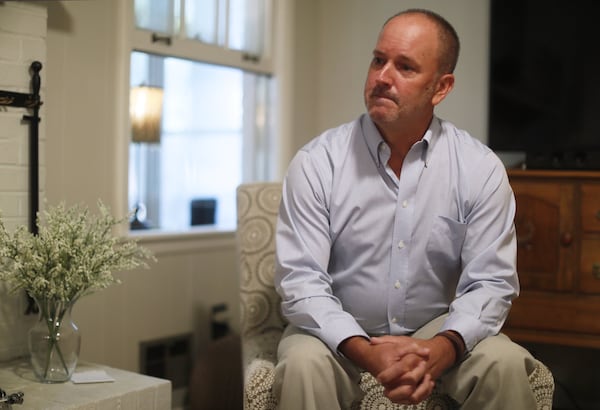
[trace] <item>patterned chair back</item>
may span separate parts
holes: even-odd
[[[245,369],[253,359],[264,359],[275,364],[277,345],[286,322],[281,314],[279,297],[273,285],[275,258],[275,229],[281,194],[282,184],[275,182],[270,183],[262,183],[242,184],[237,191],[237,207],[238,223],[237,242],[240,271],[241,311],[242,322],[241,327],[241,335],[243,342],[243,354]]]

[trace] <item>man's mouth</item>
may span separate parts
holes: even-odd
[[[371,99],[377,99],[381,98],[390,100],[397,104],[398,102],[396,96],[386,90],[381,89],[376,87],[372,90],[371,95]]]

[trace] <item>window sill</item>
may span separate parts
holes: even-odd
[[[235,240],[236,231],[229,229],[220,229],[213,226],[200,226],[191,228],[185,231],[170,231],[154,229],[149,230],[129,231],[128,235],[129,239],[135,240],[138,244],[147,248],[157,255],[163,253],[185,253],[204,249],[227,248],[234,248],[236,243]]]

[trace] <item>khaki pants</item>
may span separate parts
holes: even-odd
[[[326,345],[317,338],[290,325],[285,331],[278,347],[278,363],[275,370],[275,382],[273,389],[281,410],[321,410],[349,409],[353,402],[361,398],[363,394],[358,385],[361,371],[348,360],[333,354]],[[484,339],[478,344],[461,364],[447,371],[436,383],[439,391],[448,395],[461,404],[461,409],[468,410],[536,409],[536,402],[527,377],[533,372],[537,362],[525,349],[514,343],[506,335],[501,334]],[[430,338],[438,332],[446,315],[431,321],[412,335],[424,339]]]

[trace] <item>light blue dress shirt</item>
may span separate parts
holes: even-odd
[[[516,268],[516,243],[514,227],[515,201],[503,164],[490,149],[449,122],[434,117],[424,137],[412,146],[404,161],[399,179],[387,164],[391,151],[366,113],[357,120],[327,131],[310,142],[298,152],[291,162],[284,183],[276,236],[277,251],[275,285],[282,299],[283,315],[293,324],[319,337],[335,352],[342,341],[350,336],[399,335],[410,334],[437,316],[450,312],[441,330],[452,329],[461,334],[469,351],[484,337],[498,333],[519,290]]]

